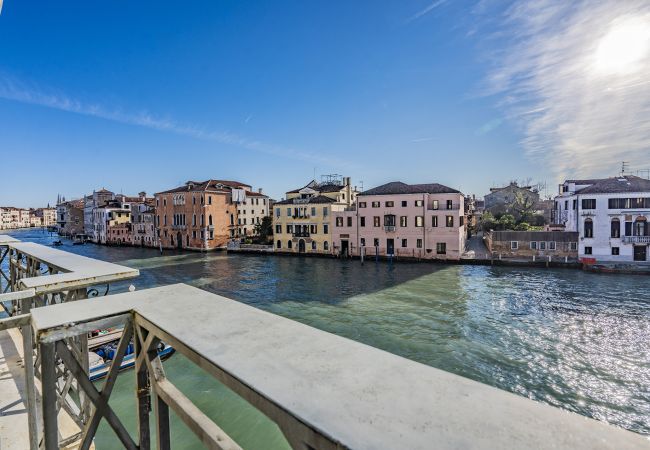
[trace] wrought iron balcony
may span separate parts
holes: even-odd
[[[394,225],[386,225],[384,226],[385,232],[395,232],[396,230],[396,226]]]
[[[295,237],[310,237],[310,232],[304,231],[300,231],[302,232],[296,232],[292,233],[292,236]]]

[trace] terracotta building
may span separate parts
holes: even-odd
[[[200,182],[190,181],[176,188],[155,194],[156,224],[160,246],[164,248],[178,248],[196,250],[212,250],[226,247],[227,243],[238,235],[238,209],[242,209],[247,199],[260,198],[252,190],[251,186],[237,181],[219,180],[209,180]]]
[[[57,205],[57,216],[58,234],[66,236],[71,236],[84,233],[84,199],[77,199],[79,200],[66,201]]]

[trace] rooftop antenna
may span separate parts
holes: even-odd
[[[626,172],[629,168],[629,162],[623,161],[622,160],[621,169],[621,176],[625,175]]]
[[[359,181],[361,189],[360,192],[364,192],[364,187],[363,189],[364,184],[363,180],[360,180],[360,183]]]

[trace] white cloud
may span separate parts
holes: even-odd
[[[129,125],[142,127],[236,147],[252,151],[290,159],[290,158],[329,165],[343,165],[344,163],[335,159],[264,142],[227,131],[217,130],[208,130],[195,125],[184,124],[168,118],[160,118],[146,111],[136,112],[126,112],[119,109],[111,109],[101,104],[82,102],[63,93],[43,90],[39,87],[19,81],[5,74],[0,74],[0,98],[13,101],[40,106]]]
[[[650,33],[650,10],[650,3],[646,0],[592,0],[586,1],[538,0],[513,2],[504,14],[489,44],[499,46],[499,50],[489,55],[494,65],[487,78],[487,93],[499,95],[499,105],[509,117],[521,125],[524,137],[522,143],[528,155],[545,162],[559,179],[568,176],[614,175],[623,159],[640,169],[650,165]]]
[[[432,3],[409,18],[405,21],[405,23],[409,23],[411,22],[419,19],[432,11],[445,3],[446,3],[447,0],[437,0]]]

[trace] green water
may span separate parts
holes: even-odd
[[[95,245],[73,246],[66,242],[63,249],[141,269],[141,276],[132,282],[138,289],[172,283],[183,282],[372,346],[555,406],[641,433],[650,435],[650,280],[647,276],[601,275],[565,269],[539,269],[421,264],[393,264],[321,259],[265,256],[227,256],[223,253],[183,254],[145,249],[100,247]],[[289,448],[274,424],[177,353],[164,363],[168,376],[182,391],[245,449]],[[133,371],[119,376],[111,402],[131,432],[136,432]],[[177,418],[172,419],[173,448],[202,448],[193,435]],[[103,423],[96,439],[98,449],[120,448],[110,429]],[[32,230],[13,234],[20,239],[48,243],[53,238]],[[111,285],[111,292],[125,291],[129,283]]]

